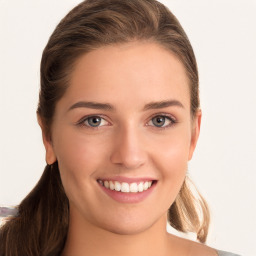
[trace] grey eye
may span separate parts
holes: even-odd
[[[101,125],[102,119],[102,118],[97,116],[93,116],[88,118],[87,118],[86,122],[87,122],[89,126],[93,127],[97,127]]]
[[[149,122],[148,125],[153,126],[159,128],[168,127],[175,123],[176,123],[176,121],[170,117],[169,116],[161,115],[156,115],[158,116],[154,116]]]
[[[157,116],[153,118],[152,117],[152,122],[154,126],[159,127],[165,126],[164,125],[166,121],[166,117],[164,116]]]
[[[82,126],[80,127],[91,128],[97,128],[103,126],[108,126],[109,124],[109,122],[107,120],[100,116],[87,116],[89,117],[85,117],[78,122],[77,125]]]

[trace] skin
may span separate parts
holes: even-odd
[[[166,232],[167,212],[170,205],[174,202],[186,175],[188,161],[192,158],[199,134],[201,118],[201,110],[197,112],[193,119],[190,113],[190,97],[188,81],[183,65],[172,53],[153,43],[134,42],[126,44],[103,47],[84,55],[78,60],[71,76],[70,85],[62,99],[57,104],[52,129],[51,140],[43,136],[46,152],[46,160],[49,165],[58,160],[63,185],[70,202],[70,222],[67,241],[62,256],[75,255],[184,255],[217,255],[213,250],[203,245],[173,236]],[[96,180],[100,177],[116,177],[150,177],[158,181],[154,189],[146,199],[138,203],[119,203],[104,193]],[[97,109],[79,105],[73,106],[78,102],[94,102],[103,104],[107,103],[112,105],[113,109]],[[87,118],[92,115],[101,117],[101,124],[97,127],[90,127]],[[153,121],[155,116],[166,116],[164,127],[157,127]],[[173,105],[156,108],[150,103],[176,101]]]

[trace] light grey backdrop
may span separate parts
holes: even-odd
[[[193,159],[189,165],[189,172],[197,186],[209,203],[212,214],[212,222],[208,244],[214,247],[237,252],[246,256],[256,255],[254,232],[256,228],[255,218],[256,214],[255,198],[256,194],[256,130],[256,88],[256,0],[216,0],[212,1],[200,0],[171,0],[161,2],[166,3],[180,21],[188,35],[194,48],[199,67],[201,92],[201,103],[203,112],[202,127],[198,146]],[[39,86],[39,68],[41,53],[51,33],[61,18],[74,6],[81,1],[73,0],[0,0],[0,184],[0,205],[16,205],[30,191],[38,180],[45,166],[44,153],[40,131],[36,121],[36,110]]]

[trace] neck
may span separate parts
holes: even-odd
[[[63,252],[61,256],[69,256],[74,255],[78,256],[83,255],[92,255],[96,256],[101,255],[107,256],[118,255],[126,256],[131,255],[135,256],[148,255],[170,255],[170,238],[166,230],[166,225],[167,215],[163,216],[149,228],[135,234],[117,234],[107,230],[102,229],[81,218],[76,215],[76,218],[72,217],[72,213],[70,213],[70,221],[67,239]]]

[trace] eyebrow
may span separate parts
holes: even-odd
[[[86,108],[102,110],[113,111],[115,110],[115,107],[112,105],[108,103],[89,102],[84,101],[80,101],[72,105],[68,110],[69,111],[73,109],[80,108]],[[180,101],[176,100],[165,100],[167,101],[151,102],[149,103],[144,106],[143,111],[154,109],[159,109],[168,107],[173,106],[178,106],[176,107],[184,108],[183,104]]]
[[[112,111],[116,109],[110,104],[106,103],[89,102],[81,101],[82,102],[78,102],[72,105],[68,110],[69,111],[73,109],[80,108],[89,108],[94,109],[105,110]]]
[[[165,100],[167,101],[153,102],[149,103],[144,106],[143,110],[158,109],[164,108],[172,106],[176,106],[182,108],[184,108],[183,104],[180,101],[176,100]]]

